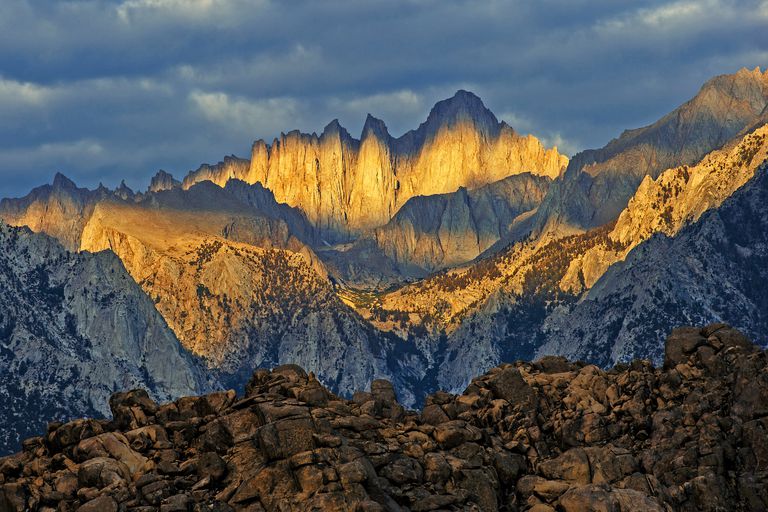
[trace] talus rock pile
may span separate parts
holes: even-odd
[[[565,511],[764,510],[768,505],[768,377],[765,354],[736,330],[721,324],[700,328],[677,328],[667,340],[664,366],[658,369],[640,360],[608,371],[555,357],[503,365],[474,380],[460,396],[440,392],[430,396],[421,412],[407,411],[397,403],[395,391],[387,381],[374,381],[369,392],[357,392],[351,401],[334,396],[311,375],[293,364],[255,372],[242,398],[231,391],[181,399],[158,406],[141,389],[117,394],[109,401],[114,417],[111,421],[82,420],[50,425],[47,434],[24,441],[22,452],[0,460],[0,510],[83,511],[264,511],[283,510],[426,511]]]

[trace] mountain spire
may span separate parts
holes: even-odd
[[[75,189],[77,188],[75,183],[63,174],[60,172],[56,172],[53,181],[52,185],[54,189]]]

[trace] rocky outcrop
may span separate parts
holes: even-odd
[[[187,189],[202,181],[210,181],[223,187],[231,179],[238,179],[243,180],[247,175],[250,164],[249,160],[236,157],[235,155],[229,155],[216,164],[204,164],[194,171],[189,173],[182,182],[182,188]]]
[[[254,372],[243,396],[224,391],[158,405],[140,390],[115,394],[110,400],[113,420],[86,420],[50,424],[46,434],[23,441],[23,451],[0,460],[0,504],[4,510],[248,511],[323,510],[419,511],[440,510],[527,510],[541,512],[764,510],[768,505],[765,459],[768,388],[766,355],[736,330],[720,323],[703,328],[680,328],[668,337],[663,369],[640,361],[607,370],[550,356],[533,363],[504,364],[477,378],[458,396],[442,392],[431,395],[420,413],[408,411],[397,403],[396,390],[388,381],[373,381],[370,391],[357,393],[352,400],[339,399],[298,366],[290,365]]]
[[[705,212],[697,222],[684,228],[673,238],[658,234],[635,248],[625,260],[612,266],[574,306],[559,310],[548,319],[545,326],[546,342],[539,353],[555,353],[589,360],[604,365],[641,355],[659,362],[662,358],[662,335],[672,326],[688,321],[708,322],[728,320],[761,344],[768,343],[765,334],[768,323],[766,290],[760,285],[768,276],[768,212],[768,165],[764,163],[755,173],[754,178],[738,190],[718,208]]]
[[[202,180],[209,180],[223,186],[229,179],[236,178],[249,183],[260,183],[273,192],[277,200],[301,209],[326,240],[332,243],[351,239],[363,232],[386,224],[409,199],[415,196],[456,192],[460,187],[475,188],[524,171],[552,178],[558,176],[568,160],[554,148],[547,150],[532,136],[521,136],[504,123],[500,123],[474,94],[460,90],[455,96],[436,104],[425,123],[397,139],[390,136],[383,122],[368,115],[360,140],[355,139],[336,121],[329,123],[320,136],[293,131],[282,135],[270,145],[261,140],[254,143],[250,163],[232,157],[215,166],[204,166],[186,176],[183,186],[188,187]]]
[[[146,387],[155,399],[166,400],[206,391],[217,385],[214,379],[204,373],[202,364],[183,349],[150,300],[129,276],[120,261],[111,253],[69,253],[51,237],[0,224],[0,375],[0,454],[17,448],[20,437],[28,436],[53,419],[67,420],[86,415],[103,417],[109,413],[106,400],[116,390],[137,386]]]
[[[169,173],[163,170],[159,170],[152,179],[148,188],[148,192],[158,192],[166,190],[171,190],[180,187],[182,183],[177,180]]]

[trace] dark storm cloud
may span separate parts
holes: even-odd
[[[0,196],[18,195],[60,170],[89,187],[101,181],[113,187],[124,177],[130,186],[143,187],[153,171],[161,167],[180,175],[204,161],[214,161],[229,153],[247,156],[253,138],[271,138],[293,128],[316,132],[335,117],[357,134],[368,111],[384,119],[395,136],[423,121],[431,105],[462,87],[476,91],[496,114],[521,131],[530,132],[569,152],[602,145],[623,130],[651,122],[695,94],[700,85],[713,75],[768,64],[768,2],[715,0],[660,2],[566,0],[537,2],[417,0],[373,1],[165,0],[81,1],[2,0],[0,14]]]

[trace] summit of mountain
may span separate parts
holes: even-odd
[[[355,139],[334,119],[319,136],[292,131],[281,135],[270,144],[260,139],[253,144],[250,161],[231,157],[213,166],[206,165],[186,176],[182,186],[187,188],[200,181],[209,180],[223,187],[229,179],[239,179],[248,183],[260,183],[273,192],[277,201],[300,209],[328,243],[349,241],[372,229],[386,224],[411,197],[455,192],[462,187],[472,189],[524,172],[555,178],[566,167],[568,159],[554,148],[546,149],[533,135],[522,136],[496,118],[477,96],[467,91],[458,91],[454,96],[436,104],[423,124],[398,138],[391,137],[383,121],[368,114],[360,139]]]
[[[487,108],[479,97],[473,93],[465,90],[458,90],[453,96],[444,100],[437,102],[431,110],[426,120],[416,129],[407,132],[396,140],[397,148],[399,152],[407,153],[413,150],[417,150],[427,142],[437,136],[441,130],[455,128],[465,124],[473,126],[483,138],[490,139],[499,135],[501,124],[493,113]]]
[[[93,190],[77,187],[73,181],[60,173],[56,173],[51,184],[38,187],[22,198],[3,198],[0,202],[0,217],[6,223],[13,226],[27,226],[35,232],[44,232],[58,239],[70,251],[76,250],[79,245],[80,235],[96,201],[109,196],[113,193],[103,186]]]
[[[532,231],[535,235],[552,234],[556,236],[583,231],[614,221],[645,176],[655,177],[669,167],[695,164],[706,154],[720,147],[738,135],[754,128],[768,113],[768,73],[756,68],[752,70],[742,69],[736,73],[717,76],[705,83],[693,98],[649,126],[626,131],[601,149],[583,151],[572,158],[564,175],[551,189],[538,211]]]

